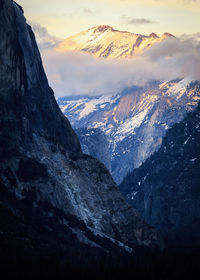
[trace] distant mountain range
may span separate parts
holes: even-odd
[[[160,147],[163,137],[168,129],[174,124],[181,121],[188,112],[193,110],[197,105],[200,98],[200,84],[197,82],[192,82],[187,79],[179,79],[179,80],[162,83],[158,82],[151,83],[146,88],[133,87],[115,95],[110,96],[108,95],[96,97],[81,97],[77,99],[71,98],[60,98],[57,100],[60,107],[63,112],[69,119],[74,128],[100,128],[105,134],[110,144],[109,147],[111,162],[111,172],[113,177],[117,183],[121,182],[128,172],[139,166],[153,153]],[[88,150],[90,150],[90,141],[87,140]],[[90,131],[87,131],[87,138],[89,137]],[[80,140],[82,142],[83,133]],[[98,156],[92,153],[93,156]]]
[[[106,153],[107,162],[111,162],[111,174],[117,183],[121,182],[127,173],[138,167],[155,151],[161,146],[162,139],[166,132],[173,124],[182,120],[188,111],[192,111],[197,105],[200,98],[200,84],[188,78],[179,78],[172,81],[153,81],[142,87],[138,87],[134,86],[112,95],[90,96],[68,97],[62,97],[57,100],[60,107],[63,112],[69,119],[74,128],[84,128],[88,140],[87,143],[82,143],[93,156],[98,157],[91,150],[89,138],[90,131],[86,132],[86,128],[91,129],[101,129],[106,136],[109,143],[109,157]],[[165,33],[160,37],[153,33],[148,36],[123,31],[119,31],[107,25],[103,25],[94,27],[68,38],[60,43],[57,47],[57,51],[81,51],[89,53],[93,55],[97,58],[130,58],[134,59],[138,54],[141,54],[156,44],[161,44],[164,40],[175,37],[169,33]],[[80,140],[82,142],[84,138],[82,132]],[[106,165],[110,170],[110,163]]]
[[[62,41],[57,47],[57,51],[83,51],[91,54],[98,58],[102,57],[107,58],[128,58],[133,57],[138,54],[143,52],[147,49],[153,46],[154,44],[159,43],[170,37],[175,37],[169,33],[165,33],[160,37],[153,33],[148,36],[137,34],[132,33],[125,31],[120,31],[113,28],[107,25],[100,25],[81,32]]]

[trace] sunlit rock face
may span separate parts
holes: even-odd
[[[199,246],[200,234],[200,206],[199,202],[200,196],[200,140],[200,105],[194,112],[190,112],[180,123],[176,124],[165,134],[161,148],[140,167],[136,169],[125,178],[120,186],[122,192],[130,204],[134,205],[143,216],[148,223],[154,226],[171,242],[177,246],[180,243],[186,245]]]
[[[195,109],[200,99],[200,84],[187,79],[179,79],[177,80],[163,83],[155,82],[148,85],[143,88],[133,87],[115,95],[104,95],[96,97],[82,97],[74,99],[69,97],[65,98],[59,98],[58,103],[62,111],[69,119],[74,128],[80,128],[84,127],[91,129],[97,128],[102,130],[105,134],[109,142],[109,148],[111,160],[111,173],[115,181],[119,184],[123,179],[127,173],[138,167],[161,146],[162,139],[166,132],[173,124],[181,121],[185,117],[186,113]]]
[[[81,51],[89,53],[99,58],[130,58],[142,53],[147,49],[151,48],[154,44],[159,43],[166,39],[166,38],[173,37],[170,33],[164,33],[160,38],[154,33],[152,33],[148,36],[137,34],[132,33],[125,31],[120,31],[106,25],[103,25],[94,27],[82,32],[68,38],[63,41],[56,47],[57,51],[65,52],[66,51]]]
[[[135,210],[126,203],[105,166],[95,159],[82,153],[78,139],[69,122],[60,110],[55,100],[53,91],[49,86],[42,64],[34,35],[29,25],[27,25],[21,7],[11,0],[0,0],[0,32],[1,36],[0,49],[1,62],[0,67],[1,76],[0,100],[1,110],[0,153],[1,161],[0,165],[1,203],[6,218],[8,211],[17,224],[14,229],[29,226],[43,228],[39,217],[42,216],[46,223],[44,231],[54,232],[58,237],[60,233],[55,230],[62,227],[62,237],[67,239],[70,232],[70,242],[75,239],[85,243],[89,246],[94,246],[107,250],[101,238],[105,238],[111,244],[116,240],[120,241],[119,245],[128,250],[123,244],[149,246],[158,245],[160,241],[155,233],[138,215]],[[48,219],[54,220],[54,229],[52,224]],[[16,240],[22,238],[17,235]],[[101,241],[97,241],[97,234]],[[1,225],[5,225],[4,220]]]

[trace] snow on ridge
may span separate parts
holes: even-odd
[[[84,109],[80,112],[79,117],[79,119],[81,119],[95,111],[96,107],[95,109],[95,105],[91,102],[87,102],[89,103],[85,103],[85,105]]]
[[[79,107],[81,108],[79,109],[76,110],[76,115],[80,116],[78,118],[79,120],[83,118],[100,109],[104,109],[105,108],[107,104],[112,104],[116,102],[119,97],[118,95],[112,96],[114,95],[103,95],[99,97],[95,97],[92,99],[86,98],[77,100],[67,101],[67,104],[60,106],[63,113],[67,110],[67,111],[71,109],[73,110]]]
[[[169,36],[161,36],[161,37],[149,35],[149,36],[123,31],[116,30],[111,27],[107,26],[97,26],[81,32],[67,38],[59,44],[56,48],[56,50],[61,51],[85,51],[92,54],[96,57],[117,58],[128,58],[133,57],[138,54],[143,52],[155,44],[164,40]]]
[[[192,79],[190,78],[185,78],[183,79],[177,83],[176,82],[173,86],[169,87],[169,88],[166,93],[167,94],[170,96],[175,96],[177,100],[178,99],[182,97],[186,91],[187,87],[192,81]]]
[[[101,116],[88,127],[93,128],[101,128],[108,137],[112,137],[116,143],[121,141],[130,134],[134,134],[136,129],[144,122],[148,122],[145,118],[157,102],[162,99],[163,95],[175,98],[177,101],[185,93],[189,98],[191,90],[190,92],[186,91],[187,86],[193,80],[186,78],[178,81],[171,81],[162,83],[158,88],[152,91],[144,91],[140,97],[140,101],[130,109],[130,113],[125,120],[120,120],[116,115],[116,109],[118,108],[118,104],[121,97],[120,94],[114,95],[102,95],[97,97],[89,98],[85,98],[77,100],[73,100],[69,101],[65,105],[61,106],[63,112],[74,117],[76,122],[83,119],[89,120],[91,114],[95,112],[99,112]],[[156,112],[149,121],[149,125],[152,126],[156,120]],[[167,123],[162,123],[161,126],[167,130],[169,127]],[[191,96],[192,100],[194,99],[194,96]]]
[[[119,142],[123,140],[126,136],[127,138],[127,134],[134,134],[135,129],[139,127],[143,121],[147,114],[149,110],[149,108],[146,108],[146,109],[140,112],[136,115],[128,119],[123,123],[119,126],[115,134],[115,141]]]

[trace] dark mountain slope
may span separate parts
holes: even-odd
[[[183,244],[200,245],[200,106],[193,112],[189,113],[183,121],[173,126],[167,133],[163,140],[161,148],[139,168],[135,170],[126,177],[120,187],[121,190],[129,203],[135,206],[149,224],[156,227],[170,242]]]
[[[0,46],[0,86],[0,119],[1,123],[0,138],[0,205],[1,209],[0,224],[1,231],[0,246],[1,257],[10,260],[13,256],[13,261],[22,258],[25,262],[27,255],[29,265],[36,260],[40,263],[40,258],[57,255],[62,256],[58,258],[59,264],[64,263],[70,258],[78,266],[81,261],[92,263],[93,258],[105,256],[111,253],[120,257],[121,251],[125,253],[130,252],[141,246],[150,248],[160,246],[160,240],[154,230],[143,221],[132,207],[125,202],[107,169],[97,160],[82,153],[78,139],[70,124],[61,112],[57,104],[44,72],[40,56],[32,30],[26,23],[21,7],[11,0],[0,0],[0,33],[1,37]]]
[[[97,128],[92,129],[86,128],[80,128],[75,130],[77,134],[81,144],[82,151],[86,154],[90,155],[95,158],[99,160],[111,171],[111,158],[109,148],[109,142],[106,136],[103,132],[103,131]]]
[[[79,143],[68,121],[60,111],[57,105],[51,89],[48,84],[46,76],[43,69],[39,52],[36,44],[35,39],[30,27],[26,25],[21,13],[19,6],[15,5],[15,13],[12,1],[1,1],[1,30],[1,50],[0,54],[1,58],[0,70],[1,76],[1,86],[0,90],[1,94],[0,104],[1,108],[0,114],[1,122],[1,139],[6,140],[1,142],[1,156],[8,157],[14,153],[20,153],[17,146],[26,146],[33,141],[33,133],[37,134],[50,140],[54,143],[58,145],[60,149],[65,148],[69,154],[80,154],[80,148]]]

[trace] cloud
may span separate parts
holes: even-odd
[[[48,48],[52,48],[62,40],[58,38],[57,37],[50,35],[46,27],[41,26],[39,23],[33,22],[29,22],[35,34],[38,45],[40,49],[40,50]]]
[[[87,15],[93,15],[94,13],[91,9],[87,8],[84,8],[83,11],[84,14]]]
[[[200,32],[196,32],[198,33],[190,34],[183,34],[179,36],[180,39],[184,41],[189,40],[194,42],[195,44],[195,41],[199,41],[200,39]]]
[[[196,38],[187,36],[186,40],[182,38],[178,39],[171,37],[160,43],[156,44],[142,54],[133,59],[111,59],[95,58],[91,55],[83,52],[68,52],[60,53],[52,49],[43,50],[42,54],[44,63],[49,81],[55,92],[56,96],[75,95],[85,94],[89,95],[110,94],[119,92],[125,88],[135,85],[140,86],[144,86],[149,82],[153,80],[172,80],[177,78],[186,77],[196,80],[200,80],[200,43]]]
[[[155,23],[154,21],[144,18],[135,18],[124,16],[121,17],[122,22],[126,23],[127,24],[141,25],[146,24],[151,24]]]

